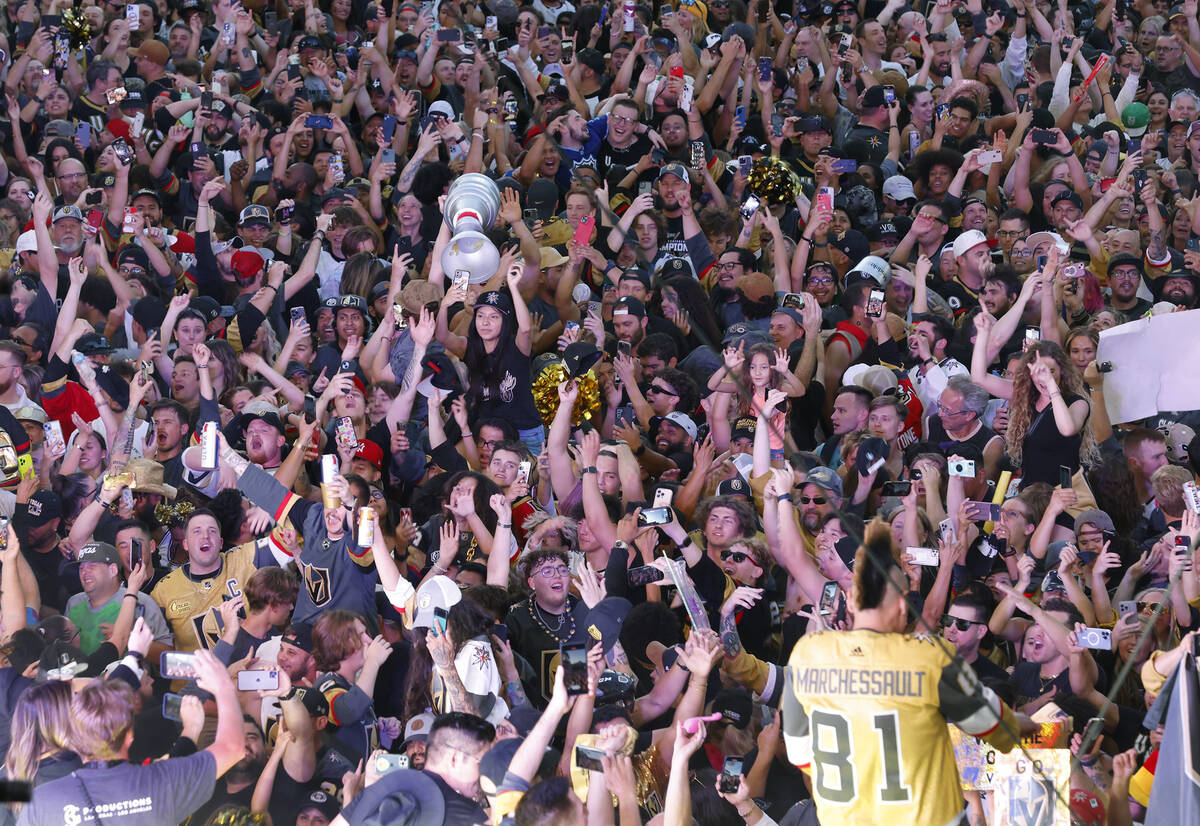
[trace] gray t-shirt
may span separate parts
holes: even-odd
[[[61,826],[65,824],[119,824],[123,826],[157,826],[182,822],[212,797],[216,779],[215,758],[206,750],[186,757],[157,761],[145,766],[126,763],[90,764],[68,776],[40,786],[35,790],[32,801],[21,810],[18,826]]]

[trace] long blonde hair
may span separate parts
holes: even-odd
[[[11,780],[32,782],[36,776],[40,760],[46,757],[72,750],[70,739],[73,725],[71,715],[72,686],[70,682],[56,680],[30,687],[18,697],[11,718],[11,741],[5,760],[5,768]]]
[[[1012,396],[1010,406],[1009,422],[1006,437],[1008,454],[1016,465],[1022,462],[1023,442],[1031,423],[1037,393],[1029,371],[1029,366],[1040,355],[1054,360],[1059,370],[1059,386],[1064,395],[1070,394],[1088,397],[1081,374],[1060,346],[1050,341],[1040,341],[1031,345],[1020,360],[1014,372]],[[1080,462],[1085,466],[1092,466],[1099,458],[1099,451],[1089,422],[1085,422],[1081,431]]]

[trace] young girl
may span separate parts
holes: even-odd
[[[782,390],[790,397],[802,397],[807,390],[790,369],[787,351],[759,342],[744,352],[742,345],[724,350],[725,370],[714,373],[709,382],[709,389],[718,392],[737,395],[733,418],[748,416],[756,417],[764,405],[768,391],[774,389]],[[783,437],[787,414],[785,409],[778,409],[769,417],[771,461],[783,461]]]

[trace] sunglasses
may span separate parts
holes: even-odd
[[[672,396],[678,396],[676,392],[654,384],[653,384],[648,388],[648,392],[652,392]]]
[[[981,622],[972,621],[967,619],[954,617],[949,615],[944,615],[941,619],[941,624],[942,628],[947,629],[954,625],[960,632],[965,632],[969,630],[971,626],[985,624]]]
[[[804,504],[809,504],[824,505],[828,501],[823,497],[811,497],[800,496],[800,502]]]
[[[1139,613],[1154,612],[1158,607],[1162,603],[1145,601],[1138,601],[1136,604],[1136,608]]]
[[[725,550],[720,553],[720,557],[722,561],[731,561],[736,564],[739,564],[748,560],[749,556],[742,552]]]

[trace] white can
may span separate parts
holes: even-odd
[[[359,518],[357,536],[357,544],[360,549],[370,548],[373,544],[374,538],[374,522],[372,521],[373,511],[370,507],[362,507],[359,512]]]
[[[209,421],[203,425],[201,436],[201,469],[208,471],[216,470],[218,461],[217,451],[218,453],[217,422]]]

